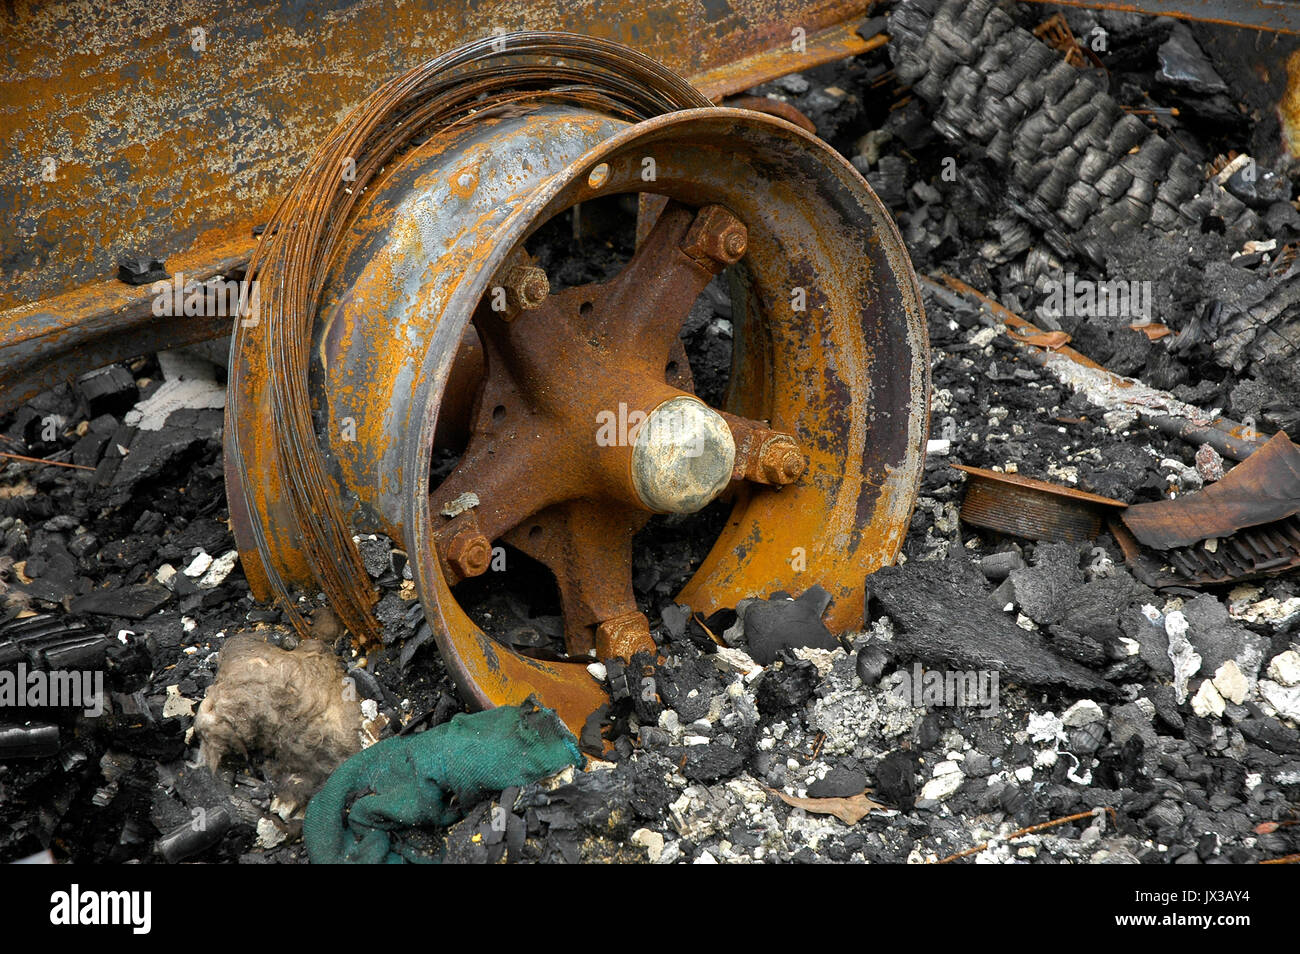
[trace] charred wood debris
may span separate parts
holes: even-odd
[[[867,179],[894,215],[920,276],[952,276],[1048,335],[1037,348],[1011,340],[977,300],[925,283],[934,376],[930,454],[902,560],[867,580],[867,629],[834,637],[820,624],[821,594],[756,601],[702,620],[670,599],[712,539],[703,523],[685,543],[658,521],[642,537],[635,583],[665,660],[604,669],[612,703],[581,739],[607,765],[501,794],[447,832],[447,858],[460,861],[845,862],[1030,862],[1252,863],[1300,854],[1300,579],[1295,575],[1300,478],[1288,440],[1233,485],[1238,462],[1062,379],[1041,357],[1062,345],[1197,410],[1254,429],[1257,444],[1300,425],[1299,169],[1281,147],[1276,117],[1205,53],[1203,27],[1148,16],[1039,6],[907,0],[867,27],[890,33],[887,47],[751,90],[795,106]],[[227,639],[249,631],[286,650],[298,643],[277,610],[254,604],[236,557],[222,481],[222,368],[197,358],[163,354],[89,373],[0,419],[0,451],[68,466],[6,458],[0,474],[0,667],[7,671],[89,670],[103,674],[104,710],[5,711],[0,729],[0,857],[119,862],[304,862],[300,818],[269,765],[228,759],[214,772],[199,759],[193,723]],[[441,723],[463,708],[433,646],[402,552],[380,537],[357,541],[381,597],[383,644],[359,656],[325,608],[312,624],[354,681],[367,729],[376,739]],[[1089,533],[999,532],[961,505],[976,472],[1028,478],[1111,501]],[[585,210],[580,240],[566,224],[544,233],[543,262],[561,285],[602,278],[630,255],[630,209],[612,204]],[[514,646],[543,650],[562,637],[555,601],[543,586],[507,588],[485,577],[462,588],[476,618]],[[701,391],[720,393],[730,359],[730,304],[716,285],[698,303],[683,335]],[[927,670],[973,673],[981,701],[947,706],[925,696]],[[1082,291],[1130,288],[1128,313]],[[1159,515],[1204,493],[1205,513]]]

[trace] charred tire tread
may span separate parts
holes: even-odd
[[[1146,224],[1165,231],[1200,224],[1209,216],[1220,216],[1228,229],[1244,234],[1259,225],[1256,214],[1224,189],[1204,179],[1198,164],[1135,117],[1124,112],[1093,75],[1070,66],[1059,55],[1019,26],[990,0],[903,0],[890,15],[891,51],[898,77],[933,108],[933,125],[944,137],[978,158],[986,158],[1007,169],[1017,203],[1060,252],[1082,254],[1101,264],[1108,245]]]

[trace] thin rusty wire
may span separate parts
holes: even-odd
[[[944,864],[980,853],[988,848],[994,841],[1007,842],[1032,834],[1075,821],[1096,817],[1098,810],[1094,809],[1022,828],[1002,837],[984,842],[972,848],[948,856],[934,863]],[[1105,806],[1104,810],[1110,817],[1113,826],[1118,827],[1117,815],[1113,807]]]
[[[376,598],[327,474],[324,454],[314,430],[308,384],[312,330],[325,277],[347,220],[372,178],[393,158],[434,129],[471,118],[474,112],[523,99],[560,99],[634,121],[681,109],[709,107],[710,101],[679,77],[638,52],[612,42],[566,33],[525,32],[484,38],[430,60],[385,84],[354,110],[324,142],[270,220],[248,270],[248,279],[258,281],[261,297],[258,319],[265,322],[266,368],[273,443],[280,462],[291,528],[301,540],[306,559],[326,598],[348,630],[364,644],[380,638],[372,608]],[[269,516],[258,512],[245,485],[244,492],[255,544],[273,592],[298,632],[309,630],[277,569],[267,540]],[[237,466],[242,466],[237,429],[232,427],[231,451]],[[340,171],[347,160],[354,162],[355,176],[345,184]],[[232,414],[239,415],[238,396],[232,393]]]
[[[0,458],[16,460],[24,462],[57,466],[67,468],[93,471],[97,468],[57,460],[37,458],[8,452],[0,452]]]

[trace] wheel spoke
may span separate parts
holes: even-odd
[[[453,583],[489,569],[493,541],[502,539],[551,568],[559,588],[570,655],[628,656],[654,647],[645,616],[637,607],[631,579],[633,538],[654,510],[671,510],[681,502],[671,493],[664,502],[645,494],[663,484],[659,470],[673,471],[674,462],[637,444],[650,464],[630,469],[629,431],[612,446],[601,443],[606,414],[630,408],[654,421],[659,408],[689,396],[673,389],[677,381],[690,384],[690,368],[678,333],[693,303],[713,276],[745,254],[745,226],[720,205],[696,211],[670,201],[629,264],[611,282],[549,293],[548,278],[522,251],[512,256],[472,319],[482,346],[483,373],[466,449],[453,473],[431,494],[435,543],[444,571]],[[771,483],[789,482],[772,477],[771,450],[779,440],[803,462],[792,439],[740,418],[728,422],[746,452],[732,475],[723,470],[705,481],[714,495],[729,477]],[[584,371],[577,378],[567,368],[576,363]]]
[[[469,546],[480,552],[531,516],[570,497],[580,488],[580,477],[563,462],[573,456],[568,449],[576,438],[557,425],[556,419],[536,413],[505,369],[494,337],[484,337],[484,352],[491,368],[494,363],[500,370],[484,376],[469,441],[456,467],[429,496],[435,527],[435,538],[445,571],[457,580],[483,572],[482,562],[461,560],[457,554]],[[487,318],[485,328],[495,319]]]
[[[560,595],[569,654],[582,655],[595,650],[601,658],[654,648],[646,625],[643,639],[637,637],[638,626],[632,615],[639,614],[632,584],[632,540],[649,516],[635,509],[584,500],[577,500],[557,505],[505,535],[506,541],[553,570]]]
[[[600,287],[593,311],[609,350],[626,361],[651,360],[663,367],[694,302],[715,274],[742,256],[747,238],[743,224],[720,206],[709,206],[697,212],[677,203],[669,202],[635,255],[615,279]]]

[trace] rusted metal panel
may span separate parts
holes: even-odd
[[[0,413],[83,372],[126,358],[230,335],[236,312],[226,294],[210,308],[205,293],[202,312],[185,316],[183,302],[177,310],[173,279],[136,287],[115,280],[82,287],[57,298],[21,305],[0,316]],[[217,280],[224,286],[237,283],[252,254],[252,237],[176,257],[171,263],[182,286],[202,287]]]
[[[283,190],[323,133],[379,79],[462,38],[527,22],[618,37],[678,68],[714,101],[784,73],[876,48],[888,37],[856,33],[868,0],[759,0],[743,5],[686,0],[626,17],[626,2],[572,3],[535,8],[515,1],[443,9],[426,0],[383,5],[367,0],[313,9],[246,0],[233,4],[193,3],[182,13],[128,1],[88,12],[70,3],[11,3],[0,12],[0,128],[5,162],[0,167],[0,341],[33,338],[31,323],[55,315],[60,326],[82,323],[101,332],[80,369],[156,347],[168,347],[225,333],[218,323],[201,319],[140,334],[133,321],[109,321],[148,307],[150,294],[109,281],[116,254],[134,245],[167,259],[171,270],[206,276],[241,268],[248,254],[232,257],[229,248],[250,246],[250,228],[267,220]],[[1295,3],[1217,0],[1203,3],[1151,2],[1131,5],[1146,12],[1251,26],[1272,33],[1265,41],[1249,29],[1212,29],[1207,46],[1228,79],[1258,109],[1276,111],[1284,147],[1300,156],[1300,46],[1293,35]],[[0,398],[8,407],[76,370],[70,366],[11,376]]]
[[[338,0],[320,5],[263,0],[196,0],[181,7],[135,0],[92,4],[19,0],[0,7],[0,311],[109,277],[115,269],[114,255],[136,245],[161,258],[244,238],[252,225],[266,222],[284,191],[326,134],[381,82],[471,38],[519,29],[567,30],[617,40],[656,58],[684,76],[700,75],[716,96],[727,95],[759,80],[862,48],[849,30],[822,37],[822,31],[861,16],[863,0],[677,0],[647,5],[618,0],[439,2],[432,0]],[[752,63],[748,56],[775,50]]]
[[[1210,538],[1201,543],[1159,551],[1145,551],[1137,558],[1135,569],[1140,577],[1153,586],[1208,585],[1227,583],[1286,573],[1300,566],[1300,518],[1291,516],[1282,520],[1244,528],[1226,536]]]

